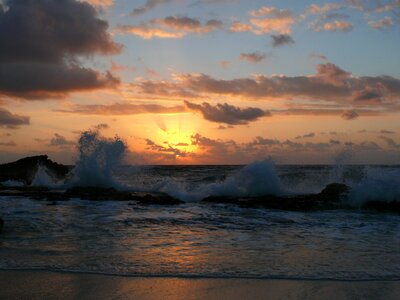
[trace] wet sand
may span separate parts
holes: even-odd
[[[163,299],[183,299],[188,300],[197,299],[317,299],[400,299],[400,281],[357,281],[353,282],[345,281],[285,280],[224,279],[193,279],[171,278],[139,278],[116,276],[36,271],[0,271],[0,299],[135,299],[139,300],[144,299],[148,300]]]

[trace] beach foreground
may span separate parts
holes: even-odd
[[[0,271],[0,299],[7,299],[152,299],[388,299],[397,299],[400,294],[400,281],[348,281],[284,280],[226,279],[194,279],[172,278],[142,278],[87,274],[63,273],[36,271]]]

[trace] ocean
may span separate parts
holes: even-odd
[[[229,278],[365,280],[400,280],[400,214],[360,209],[361,204],[370,199],[382,201],[400,201],[400,166],[352,166],[348,165],[274,166],[270,159],[245,166],[119,166],[101,180],[109,180],[110,185],[129,191],[151,191],[164,192],[186,202],[179,205],[143,205],[133,201],[93,201],[74,199],[54,203],[17,196],[0,197],[0,215],[5,223],[0,239],[0,270],[40,270],[148,277]],[[232,204],[205,203],[200,200],[209,195],[238,196],[254,196],[273,193],[288,195],[319,193],[328,183],[342,182],[352,188],[348,201],[352,209],[340,209],[321,211],[288,211],[260,208],[247,208]],[[52,183],[44,171],[40,171],[35,180],[36,185],[47,185],[54,189],[64,188],[59,184]],[[81,172],[78,184],[85,185],[85,172]],[[93,172],[90,178],[98,176]]]

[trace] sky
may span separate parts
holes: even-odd
[[[128,146],[125,162],[131,164],[244,164],[269,157],[279,164],[320,164],[343,163],[366,164],[400,164],[400,0],[275,1],[238,0],[0,0],[0,163],[31,155],[46,154],[58,162],[72,164],[78,157],[76,142],[84,130],[98,131],[106,138],[120,137]]]

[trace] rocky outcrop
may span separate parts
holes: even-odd
[[[45,167],[48,172],[55,178],[59,180],[65,179],[67,175],[70,171],[71,167],[56,163],[50,160],[47,155],[43,155],[39,156],[27,157],[17,161],[5,164],[0,165],[0,183],[9,180],[13,180],[20,181],[28,185],[31,183],[35,176],[39,166]]]
[[[119,191],[113,188],[85,187],[73,187],[65,191],[61,190],[51,190],[45,187],[32,187],[28,186],[20,187],[4,187],[0,187],[0,196],[17,196],[26,197],[37,200],[43,200],[48,201],[52,205],[56,204],[59,201],[66,201],[72,198],[78,198],[83,200],[98,201],[134,201],[141,205],[175,205],[183,203],[183,202],[164,193],[147,193],[139,192]]]
[[[237,197],[211,196],[203,199],[204,202],[219,203],[226,203],[235,204],[244,207],[259,207],[273,209],[278,209],[292,211],[309,211],[322,210],[337,209],[346,207],[345,203],[342,201],[350,188],[343,184],[333,183],[324,188],[320,193],[307,195],[283,196],[274,196],[246,197]]]

